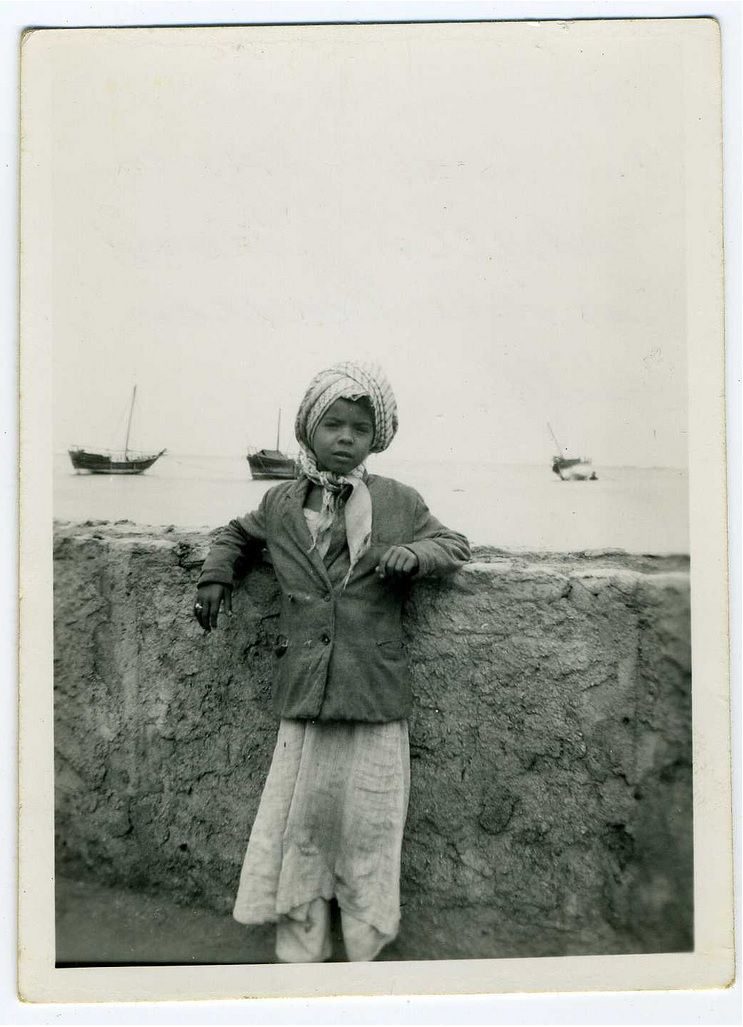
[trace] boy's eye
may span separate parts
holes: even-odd
[[[368,424],[353,424],[349,425],[350,430],[360,434],[369,434],[373,431],[372,426]],[[333,420],[327,420],[322,422],[322,427],[329,430],[335,430],[341,427],[341,422]]]

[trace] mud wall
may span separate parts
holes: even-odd
[[[688,562],[682,558],[638,558],[615,553],[540,556],[484,550],[451,581],[417,583],[405,614],[416,701],[411,724],[412,783],[403,859],[403,923],[390,958],[439,958],[672,951],[693,945],[689,610]],[[277,587],[270,568],[256,570],[235,595],[235,615],[223,630],[204,636],[191,616],[194,586],[209,541],[207,533],[90,523],[55,525],[55,733],[58,867],[64,873],[134,887],[229,913],[247,839],[271,755],[277,724],[270,710],[270,653],[278,610]]]

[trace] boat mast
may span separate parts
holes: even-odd
[[[557,439],[549,422],[547,422],[547,426],[554,442],[557,450],[558,457],[562,457],[562,449]]]
[[[276,450],[280,452],[280,440],[281,418],[281,408],[279,408],[278,417],[277,433]]]
[[[136,385],[134,385],[129,413],[125,443],[124,454],[125,459],[127,459],[129,439],[133,412],[136,394]]]

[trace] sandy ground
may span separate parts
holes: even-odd
[[[269,926],[247,928],[237,923],[228,915],[221,915],[206,909],[177,905],[168,899],[91,882],[58,877],[56,883],[56,930],[57,964],[111,965],[132,963],[151,964],[263,963],[275,961],[273,946],[274,929]]]
[[[246,927],[237,923],[231,917],[198,907],[177,905],[170,900],[120,888],[109,887],[93,882],[56,877],[56,931],[57,965],[184,964],[246,964],[275,962],[273,925]],[[345,960],[338,919],[333,918],[334,960]]]
[[[56,879],[56,961],[58,966],[254,964],[277,962],[274,951],[275,929],[273,925],[247,927],[237,923],[232,918],[201,907],[179,905],[169,899],[86,880],[78,880],[58,875]],[[333,962],[347,960],[343,943],[339,912],[334,904],[331,908],[331,929],[333,940]],[[395,939],[376,957],[381,960],[400,959]]]

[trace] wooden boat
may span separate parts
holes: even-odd
[[[552,459],[552,472],[557,474],[561,481],[574,481],[597,480],[597,476],[592,467],[591,457],[569,457],[563,456],[563,451],[549,423],[548,428],[557,448],[557,454]]]
[[[281,479],[287,480],[297,478],[299,473],[297,462],[292,458],[280,451],[281,412],[279,409],[276,448],[274,449],[265,449],[249,452],[247,456],[252,478],[256,480]]]
[[[127,475],[140,474],[153,465],[167,450],[164,449],[155,454],[150,454],[129,450],[129,441],[133,412],[136,395],[136,386],[134,386],[129,412],[125,442],[123,451],[99,450],[93,451],[79,447],[72,447],[68,451],[73,467],[77,471],[86,471],[93,474],[106,474]]]

